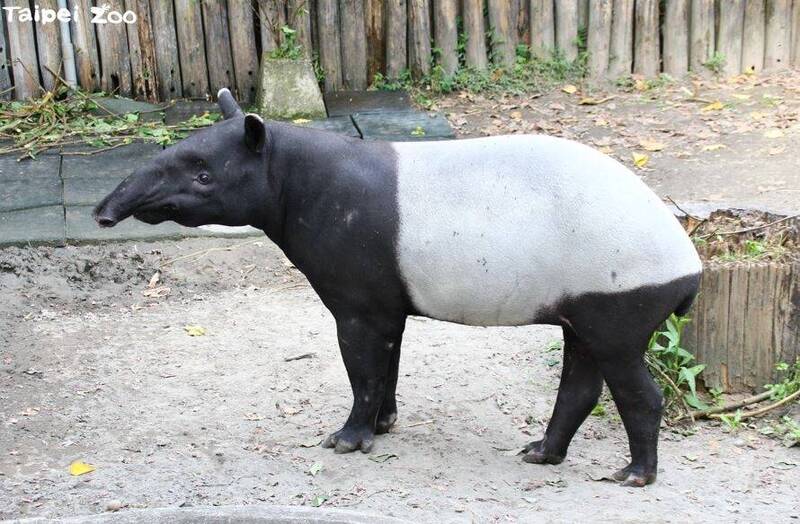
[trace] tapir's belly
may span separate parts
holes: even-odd
[[[511,136],[435,143],[393,143],[397,156],[397,194],[400,222],[396,248],[401,275],[417,312],[434,318],[475,325],[518,325],[531,323],[563,299],[589,293],[618,293],[649,285],[663,284],[700,271],[700,262],[694,247],[671,212],[638,178],[618,162],[584,145],[545,136]]]

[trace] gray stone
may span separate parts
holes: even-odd
[[[455,137],[453,130],[445,117],[438,113],[432,114],[414,111],[402,111],[396,112],[357,114],[352,115],[356,126],[365,140],[384,140],[401,141],[438,140],[451,139]]]
[[[51,177],[58,176],[61,161],[59,156],[55,155],[43,155],[35,159],[25,159],[17,162],[17,157],[8,155],[0,156],[0,182],[13,178]]]
[[[66,237],[68,243],[82,243],[115,240],[121,241],[126,240],[145,240],[205,236],[209,234],[201,229],[184,227],[172,222],[167,222],[157,225],[150,225],[131,218],[125,220],[112,228],[100,228],[95,222],[92,215],[93,206],[66,207]]]
[[[342,116],[329,118],[322,120],[315,120],[301,125],[312,128],[331,131],[334,132],[357,138],[361,138],[361,135],[355,126],[350,116]]]
[[[91,155],[80,156],[76,155],[64,155],[61,173],[63,179],[78,177],[99,177],[103,176],[115,179],[123,178],[134,171],[138,167],[143,165],[162,150],[161,145],[140,143],[116,148]]]
[[[165,106],[160,106],[148,103],[120,97],[100,97],[92,99],[100,106],[91,112],[96,116],[101,117],[108,116],[108,111],[119,116],[131,113],[139,113],[139,121],[146,122],[163,121]]]
[[[219,108],[216,103],[208,101],[185,101],[181,100],[176,102],[165,110],[165,123],[168,125],[175,125],[187,121],[193,116],[200,116],[207,112],[210,114],[214,113],[219,114]]]
[[[300,118],[315,119],[321,119],[327,116],[321,93],[314,72],[312,63],[308,60],[270,59],[266,53],[262,59],[260,69],[255,111],[267,119],[288,120]]]
[[[4,179],[0,185],[0,211],[8,211],[51,206],[62,204],[62,184],[57,172],[50,176],[44,176]]]
[[[63,184],[63,201],[66,206],[94,206],[115,188],[126,176],[121,175],[101,176],[78,176],[64,179]]]
[[[328,92],[323,96],[329,117],[349,115],[355,113],[374,113],[403,111],[414,110],[410,97],[405,90],[389,91],[379,91],[348,91]]]
[[[0,246],[15,245],[50,245],[63,246],[65,241],[64,209],[61,205],[6,212],[0,212]]]

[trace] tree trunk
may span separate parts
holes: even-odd
[[[748,0],[746,4],[743,35],[742,61],[741,66],[743,71],[750,71],[757,72],[762,70],[764,66],[765,40],[765,31],[766,27],[765,14],[765,0]]]
[[[338,0],[318,0],[317,9],[319,36],[319,54],[320,64],[323,70],[325,78],[325,91],[332,91],[340,89],[342,85],[342,66],[340,40]]]
[[[555,47],[555,17],[553,0],[530,0],[530,27],[531,49],[532,54],[541,59],[549,58]]]
[[[609,55],[609,62],[608,75],[612,80],[632,73],[633,54],[634,16],[634,0],[613,0],[613,6],[612,25]]]
[[[791,0],[767,0],[766,19],[766,33],[764,65],[765,69],[774,70],[784,69],[788,67],[790,62],[790,34]]]
[[[440,51],[439,62],[445,74],[449,76],[453,75],[456,71],[458,67],[457,42],[457,29],[456,25],[457,11],[457,0],[433,0],[434,14],[434,39],[435,47]]]
[[[588,69],[591,80],[598,81],[604,79],[608,69],[612,19],[612,0],[593,0],[590,6],[588,24]]]
[[[714,0],[692,0],[691,5],[690,54],[690,66],[692,71],[699,72],[704,70],[704,65],[713,57],[715,48],[715,9]]]
[[[731,75],[738,74],[741,70],[741,64],[744,24],[744,18],[745,0],[727,0],[719,4],[719,32],[717,40],[717,50],[724,57],[725,63],[722,70],[727,75]]]
[[[415,78],[420,78],[430,74],[431,44],[430,15],[430,0],[409,0],[408,20],[409,42],[409,61],[412,74]]]
[[[386,76],[391,79],[395,79],[400,77],[407,67],[407,5],[406,0],[386,0],[385,8],[386,16]]]
[[[634,73],[650,77],[658,76],[660,70],[659,57],[659,23],[658,0],[635,0],[635,34]]]
[[[348,90],[364,90],[367,86],[367,62],[366,39],[366,26],[363,0],[340,0],[340,6],[341,14],[340,18],[342,70],[343,87]]]
[[[689,66],[689,0],[667,0],[663,34],[663,66],[664,72],[676,78],[685,76],[688,72]]]
[[[492,32],[492,54],[499,64],[508,67],[512,67],[515,61],[516,35],[516,31],[512,30],[511,21],[511,10],[509,0],[488,0],[490,29]]]
[[[482,70],[486,69],[488,63],[486,49],[484,17],[482,8],[483,2],[480,0],[464,0],[463,5],[463,12],[464,28],[467,38],[465,54],[466,65],[477,70]]]
[[[572,61],[576,59],[578,54],[577,40],[578,36],[578,0],[558,0],[555,5],[556,36],[556,46],[566,60]]]

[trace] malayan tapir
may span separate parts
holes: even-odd
[[[556,403],[544,437],[524,447],[524,462],[555,465],[563,461],[572,437],[597,402],[604,379],[609,387],[629,438],[631,463],[613,476],[627,486],[642,486],[654,481],[657,473],[657,445],[663,398],[642,359],[651,333],[671,314],[686,314],[697,292],[702,265],[693,244],[669,209],[639,178],[616,160],[580,143],[548,136],[507,136],[435,142],[371,142],[245,115],[225,88],[217,96],[225,119],[169,148],[138,169],[97,205],[93,215],[100,226],[111,227],[130,215],[151,225],[170,220],[189,227],[207,224],[249,225],[264,231],[305,276],[335,319],[339,345],[354,396],[351,412],[343,427],[322,443],[340,453],[372,450],[375,435],[388,432],[397,419],[396,390],[402,337],[407,316],[416,315],[473,326],[558,325],[564,330],[564,362]]]

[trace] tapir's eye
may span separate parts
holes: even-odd
[[[201,173],[197,176],[196,180],[201,184],[205,185],[210,183],[211,182],[211,178],[209,174],[207,173]]]

